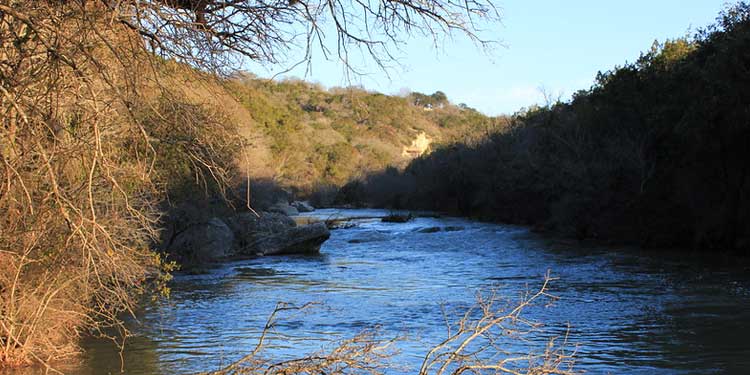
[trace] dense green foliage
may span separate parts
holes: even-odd
[[[717,23],[693,37],[657,43],[636,61],[600,74],[592,88],[576,93],[570,101],[527,110],[514,116],[510,126],[477,142],[444,147],[411,163],[404,172],[389,170],[366,178],[360,199],[372,204],[444,210],[487,219],[527,224],[583,238],[597,238],[639,243],[651,247],[693,247],[704,250],[748,249],[750,245],[750,183],[750,27],[750,5],[742,3],[721,13]]]

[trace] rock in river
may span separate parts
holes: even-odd
[[[196,261],[212,261],[221,259],[231,255],[235,239],[233,232],[223,221],[217,218],[212,218],[208,222],[195,224],[190,226],[180,233],[175,236],[170,248],[172,251],[176,251]]]
[[[311,212],[315,210],[315,209],[309,202],[305,201],[295,201],[290,205],[295,208],[301,213]]]
[[[319,252],[321,244],[330,237],[330,232],[324,223],[317,223],[301,226],[297,226],[293,220],[283,214],[262,212],[259,218],[250,212],[237,215],[230,220],[230,225],[237,238],[237,255],[252,256],[260,255],[309,254]]]
[[[466,229],[462,226],[450,226],[440,227],[434,226],[436,227],[429,227],[417,229],[416,231],[420,233],[435,233],[443,231],[448,232],[460,231]]]
[[[271,206],[268,210],[272,212],[283,214],[289,216],[299,215],[299,210],[296,208],[292,206],[287,203],[281,202],[280,202]]]
[[[244,212],[231,217],[226,221],[233,232],[234,232],[240,246],[244,246],[243,242],[253,241],[253,236],[257,233],[264,233],[268,232],[275,233],[282,232],[297,225],[293,219],[283,214],[271,212],[261,212],[259,216],[249,212]]]
[[[321,245],[330,237],[330,233],[324,223],[316,223],[298,227],[292,227],[283,232],[275,233],[256,233],[254,241],[249,243],[244,247],[239,249],[242,254],[251,255],[275,255],[298,254],[311,254],[318,253]]]

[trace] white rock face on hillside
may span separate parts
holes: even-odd
[[[402,156],[410,158],[415,158],[422,155],[430,149],[430,144],[432,143],[432,139],[429,138],[425,132],[420,132],[417,136],[412,142],[410,146],[403,146]]]

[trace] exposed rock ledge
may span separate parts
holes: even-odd
[[[330,237],[330,233],[324,223],[316,223],[299,226],[289,217],[281,214],[264,212],[258,217],[251,213],[238,214],[229,220],[229,225],[237,237],[236,246],[237,255],[253,256],[258,255],[303,254],[318,253],[322,243]]]
[[[420,132],[412,142],[410,146],[404,146],[402,150],[402,156],[408,158],[413,159],[422,155],[426,152],[430,150],[430,146],[433,140],[427,136],[426,132]]]
[[[311,254],[318,253],[321,245],[330,237],[330,232],[324,223],[317,223],[299,226],[289,217],[280,213],[262,212],[259,217],[252,213],[242,213],[226,218],[212,218],[206,222],[192,225],[176,235],[167,250],[172,253],[179,254],[181,258],[195,262],[207,262],[239,257],[291,254]]]
[[[249,255],[257,255],[261,256],[270,255],[299,254],[311,254],[318,253],[321,245],[330,237],[330,232],[324,223],[316,223],[299,227],[293,227],[278,233],[256,233],[253,240],[238,250],[240,254]]]

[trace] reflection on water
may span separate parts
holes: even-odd
[[[317,300],[323,305],[310,314],[285,319],[278,327],[281,337],[270,341],[270,350],[282,357],[312,352],[334,340],[351,336],[366,328],[378,325],[387,337],[408,333],[410,339],[400,345],[399,363],[408,368],[416,365],[426,346],[441,339],[445,333],[439,303],[455,308],[472,303],[475,289],[498,285],[511,294],[537,286],[549,268],[558,279],[552,286],[553,292],[562,298],[553,307],[535,313],[535,318],[543,320],[550,332],[562,332],[570,325],[570,340],[578,344],[579,368],[593,374],[678,374],[745,373],[750,366],[750,293],[747,270],[702,266],[703,261],[668,255],[659,258],[644,256],[633,250],[580,245],[574,242],[545,239],[520,227],[486,224],[451,218],[418,218],[411,222],[398,224],[363,219],[354,229],[335,230],[319,256],[262,258],[223,265],[201,275],[177,275],[169,302],[145,306],[139,314],[140,325],[133,324],[137,337],[130,339],[123,355],[127,374],[176,373],[211,369],[228,363],[251,350],[268,315],[278,300],[299,304]],[[119,373],[120,356],[110,343],[90,340],[85,362],[73,371],[81,374]],[[350,210],[343,213],[352,216],[385,215],[381,210]],[[323,209],[315,214],[326,219],[333,211]]]

